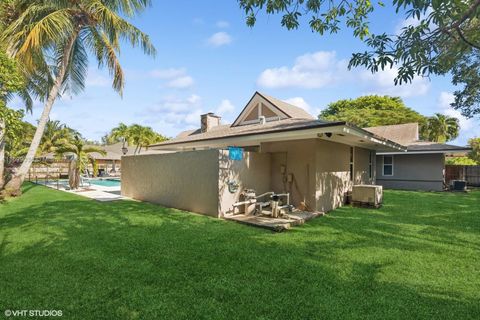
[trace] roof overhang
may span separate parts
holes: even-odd
[[[406,147],[381,137],[375,135],[365,130],[349,124],[340,122],[340,123],[325,124],[312,127],[300,127],[284,129],[270,132],[262,132],[246,134],[192,141],[174,142],[166,142],[156,145],[149,146],[153,150],[162,150],[183,151],[195,149],[199,150],[203,149],[222,148],[230,146],[246,147],[251,146],[260,146],[260,143],[308,139],[321,139],[379,151],[405,153]]]
[[[471,148],[464,148],[462,149],[450,149],[428,150],[410,150],[410,152],[407,148],[407,152],[378,152],[377,155],[396,155],[403,154],[401,155],[407,154],[411,155],[416,154],[443,154],[447,156],[454,155],[463,154],[471,151]]]

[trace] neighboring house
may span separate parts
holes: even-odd
[[[241,199],[243,189],[253,189],[259,194],[270,191],[278,193],[289,192],[292,205],[312,211],[329,211],[343,204],[347,193],[354,184],[375,184],[375,152],[403,152],[406,148],[385,138],[344,122],[319,121],[302,109],[269,96],[256,92],[232,124],[221,125],[219,116],[209,113],[201,116],[199,129],[183,132],[174,139],[150,146],[151,150],[174,152],[167,154],[127,156],[122,158],[122,194],[136,199],[153,202],[168,206],[219,217],[236,212],[233,204]]]
[[[387,188],[397,189],[420,190],[440,191],[444,190],[444,181],[445,157],[457,154],[463,154],[469,151],[469,148],[427,141],[420,141],[419,136],[419,126],[416,122],[407,124],[395,125],[366,128],[364,129],[370,132],[379,135],[403,145],[407,146],[407,153],[394,151],[377,153],[377,183]]]
[[[101,172],[114,173],[121,170],[121,160],[122,156],[127,155],[134,155],[137,148],[134,146],[129,146],[128,143],[123,144],[122,142],[118,142],[110,145],[105,145],[99,146],[106,152],[106,156],[98,153],[92,153],[93,158],[97,161],[99,171]],[[154,151],[143,148],[136,153],[141,154],[147,154],[158,153],[158,151]]]

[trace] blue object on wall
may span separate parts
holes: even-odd
[[[229,147],[229,158],[232,160],[242,160],[243,158],[243,149],[238,147]]]

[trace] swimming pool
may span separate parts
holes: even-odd
[[[119,187],[121,184],[120,180],[116,179],[89,179],[89,182],[94,185],[109,187]]]

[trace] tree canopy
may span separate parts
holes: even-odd
[[[433,116],[428,118],[427,125],[423,127],[423,135],[427,140],[435,142],[444,143],[453,140],[458,137],[460,128],[459,121],[457,118],[437,113]]]
[[[370,31],[370,19],[373,12],[383,6],[381,1],[290,0],[238,0],[241,8],[246,12],[246,24],[254,27],[259,13],[264,12],[270,15],[282,14],[281,25],[289,30],[298,28],[301,23],[307,23],[312,31],[322,35],[326,33],[335,34],[343,27],[353,30],[354,36],[362,40],[368,49],[363,52],[353,53],[348,67],[364,66],[374,73],[387,68],[398,67],[398,74],[394,83],[399,85],[413,80],[415,76],[428,76],[432,74],[442,75],[451,74],[453,83],[458,89],[454,92],[455,100],[452,105],[466,116],[471,117],[480,113],[480,0],[450,1],[416,0],[395,0],[391,3],[397,14],[401,14],[407,23],[397,34],[383,32],[375,34]]]
[[[155,50],[148,36],[130,22],[130,19],[136,16],[151,4],[151,0],[122,0],[116,1],[82,0],[57,1],[43,0],[9,0],[0,4],[0,42],[7,46],[6,51],[21,64],[23,73],[28,81],[28,90],[33,92],[41,99],[46,101],[29,149],[22,164],[4,188],[6,195],[21,195],[21,186],[37,152],[55,100],[66,91],[76,94],[84,90],[89,58],[93,58],[97,62],[99,67],[106,67],[113,78],[112,88],[122,95],[125,81],[119,58],[121,46],[125,42],[134,47],[139,46],[145,54],[154,55]]]
[[[473,138],[469,140],[469,144],[472,149],[472,150],[469,154],[469,158],[475,161],[479,164],[480,164],[480,137],[476,137],[478,138]]]
[[[346,121],[361,127],[369,127],[400,124],[416,122],[424,126],[427,122],[427,118],[405,105],[401,98],[397,97],[369,95],[353,99],[339,100],[330,104],[320,113],[319,118],[334,121]]]
[[[120,142],[127,143],[131,146],[135,146],[135,153],[139,152],[143,148],[148,148],[149,145],[152,144],[167,140],[168,138],[154,131],[151,127],[138,125],[139,124],[133,124],[129,126],[121,122],[117,127],[113,128],[107,135],[102,138],[103,142],[109,144]]]

